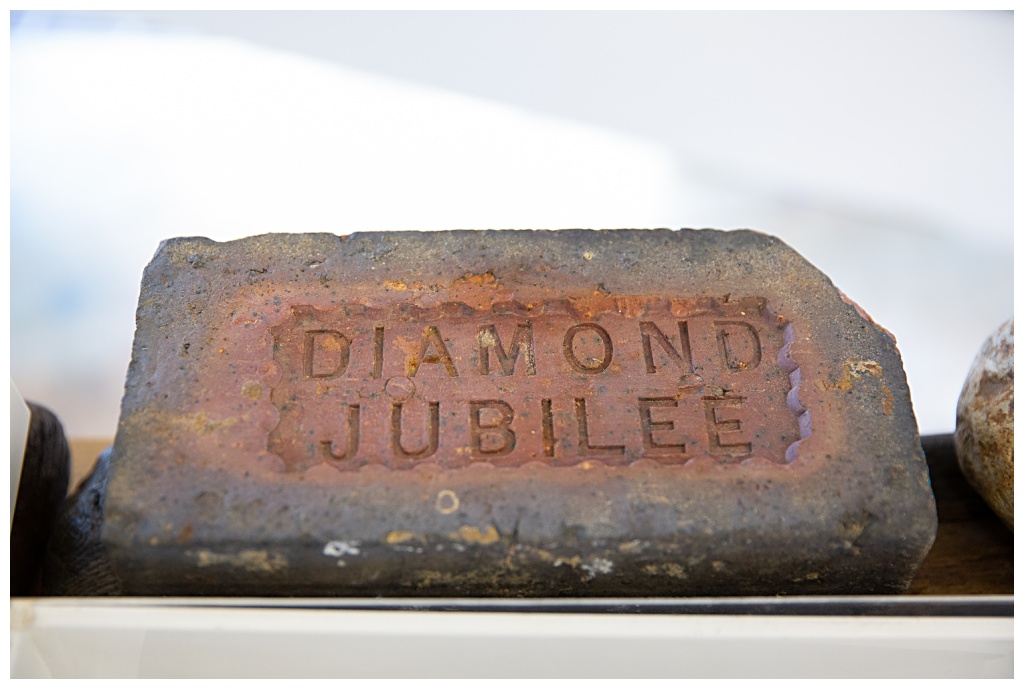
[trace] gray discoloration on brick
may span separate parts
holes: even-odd
[[[264,235],[222,244],[199,238],[166,241],[144,273],[133,356],[112,457],[103,536],[126,594],[233,595],[636,596],[896,593],[905,589],[935,537],[935,509],[899,353],[889,336],[859,313],[820,272],[778,240],[751,231],[563,231]]]

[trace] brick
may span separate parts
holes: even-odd
[[[566,230],[260,236],[222,244],[197,237],[165,241],[144,273],[133,350],[105,500],[103,540],[125,594],[145,595],[654,596],[894,593],[904,591],[935,537],[935,508],[899,353],[893,341],[801,256],[774,238],[748,231]]]

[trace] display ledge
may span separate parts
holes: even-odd
[[[949,435],[923,438],[940,516],[936,543],[905,596],[661,599],[442,599],[46,598],[11,599],[11,677],[853,677],[1013,677],[1013,535],[961,479]],[[72,441],[76,484],[109,441]]]
[[[1013,673],[1012,599],[1001,597],[935,600],[929,597],[858,598],[859,611],[849,615],[851,600],[841,597],[780,599],[531,601],[445,600],[22,598],[11,600],[11,677],[674,677],[1011,677]],[[983,616],[962,616],[972,609]]]
[[[238,609],[433,612],[544,614],[637,615],[752,615],[860,617],[969,617],[1012,618],[1014,614],[1014,598],[1008,595],[983,596],[806,596],[772,597],[672,598],[544,598],[535,599],[459,598],[205,598],[190,597],[174,598],[141,597],[95,598],[17,598],[11,599],[36,605],[46,603],[61,608],[83,605],[116,608],[140,606],[154,608]]]

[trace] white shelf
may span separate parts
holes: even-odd
[[[863,615],[616,614],[586,612],[502,611],[469,611],[454,601],[455,611],[369,608],[395,606],[395,601],[184,599],[20,599],[11,600],[11,676],[22,677],[1013,677],[1013,617]],[[1012,596],[971,598],[998,604],[1012,604]],[[484,602],[494,610],[501,601]]]

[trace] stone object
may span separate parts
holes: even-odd
[[[133,353],[105,493],[102,539],[122,594],[133,595],[455,596],[650,596],[899,593],[907,587],[935,537],[935,506],[899,353],[892,338],[866,318],[819,272],[781,241],[750,231],[566,230],[259,236],[222,244],[198,237],[165,241],[144,273]]]
[[[968,482],[985,500],[1009,528],[1013,529],[1013,512],[1014,414],[1013,410],[1014,368],[1013,318],[1005,323],[986,340],[974,361],[968,374],[957,405],[956,445],[959,464]]]
[[[70,471],[70,452],[61,422],[51,410],[28,401],[30,420],[11,528],[11,561],[10,575],[12,596],[38,595],[40,591],[41,570],[46,549],[68,490]]]

